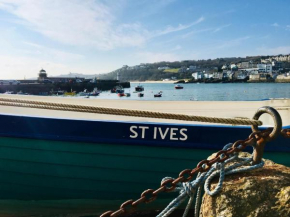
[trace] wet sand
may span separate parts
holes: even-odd
[[[0,98],[9,98],[30,100],[61,103],[85,105],[94,106],[116,108],[153,111],[172,113],[193,115],[221,117],[237,117],[252,118],[257,109],[263,106],[270,106],[276,108],[282,116],[284,126],[290,125],[290,99],[280,99],[261,101],[144,101],[122,100],[94,99],[89,99],[74,97],[61,97],[39,96],[9,95],[1,94]],[[85,113],[77,112],[71,112],[40,109],[25,108],[6,106],[0,106],[0,113],[33,116],[41,116],[61,118],[87,119],[92,120],[106,120],[127,121],[156,122],[179,123],[194,123],[190,122],[171,120],[166,120],[147,118],[131,117],[111,115]],[[271,125],[272,121],[270,115],[263,115],[261,119],[265,125]]]

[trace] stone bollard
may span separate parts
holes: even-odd
[[[286,217],[290,216],[290,168],[273,162],[272,161],[263,159],[265,163],[264,167],[253,171],[230,175],[226,176],[223,184],[222,191],[217,195],[212,197],[206,194],[204,195],[199,217]],[[240,156],[246,157],[250,157],[250,154],[246,153],[240,153]],[[216,184],[212,184],[211,189],[215,187]]]

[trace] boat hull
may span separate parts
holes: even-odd
[[[144,88],[137,88],[136,86],[135,91],[140,92],[144,91]]]
[[[233,142],[239,139],[245,139],[251,132],[250,127],[232,127],[150,123],[111,122],[34,117],[25,117],[9,115],[0,115],[0,122],[5,124],[0,125],[0,208],[1,216],[8,212],[13,204],[19,204],[18,216],[20,216],[24,205],[31,206],[27,211],[42,214],[41,208],[54,207],[54,204],[59,204],[58,212],[66,213],[70,203],[77,203],[80,210],[85,209],[97,213],[107,210],[109,206],[114,210],[121,201],[139,198],[141,192],[149,188],[158,188],[163,177],[177,177],[181,169],[194,168],[199,161],[206,158],[229,142]],[[289,154],[290,150],[290,144],[285,142],[284,138],[279,138],[274,142],[267,144],[265,157],[280,163],[290,166]],[[163,194],[159,203],[154,203],[153,209],[164,207],[163,202],[173,198],[172,194]],[[101,207],[95,204],[103,204]]]

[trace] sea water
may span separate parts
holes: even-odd
[[[272,98],[290,98],[290,83],[223,83],[207,84],[201,83],[181,84],[185,89],[175,89],[175,84],[167,83],[141,83],[144,88],[144,97],[138,97],[138,93],[136,93],[135,88],[139,83],[131,83],[131,88],[125,88],[125,93],[129,93],[132,95],[129,97],[120,97],[116,94],[109,91],[104,91],[98,96],[95,98],[104,99],[138,100],[179,101],[243,101],[264,100]],[[162,97],[158,98],[153,95],[161,91],[162,91]]]

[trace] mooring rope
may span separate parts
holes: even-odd
[[[167,217],[176,209],[189,197],[189,200],[182,217],[186,217],[189,211],[195,198],[195,210],[194,216],[198,217],[199,215],[200,206],[201,190],[202,185],[204,185],[204,190],[208,195],[213,196],[217,194],[221,191],[224,180],[225,175],[249,171],[265,166],[263,161],[256,165],[251,165],[252,157],[248,158],[242,158],[238,157],[238,153],[230,154],[230,158],[225,161],[226,162],[215,163],[211,169],[205,172],[201,173],[197,175],[196,179],[190,182],[179,184],[179,187],[176,187],[174,191],[179,191],[180,193],[162,212],[157,215],[157,217]],[[219,180],[215,188],[211,192],[210,187],[210,183],[212,179],[220,174]],[[229,149],[232,145],[232,143],[225,145],[224,150]],[[231,162],[237,162],[227,167],[225,165]],[[164,177],[162,182],[172,178],[170,177]],[[223,158],[222,154],[219,158]],[[248,164],[250,166],[244,166]]]
[[[214,123],[226,124],[239,125],[248,125],[261,126],[262,122],[259,120],[248,119],[242,118],[227,118],[213,117],[190,115],[157,112],[140,110],[113,108],[102,107],[81,105],[68,104],[38,101],[28,100],[24,100],[8,98],[0,98],[0,105],[5,106],[10,106],[32,108],[55,110],[67,111],[78,112],[93,113],[115,115],[125,116],[142,117],[164,119],[169,119],[187,121],[203,122]]]

